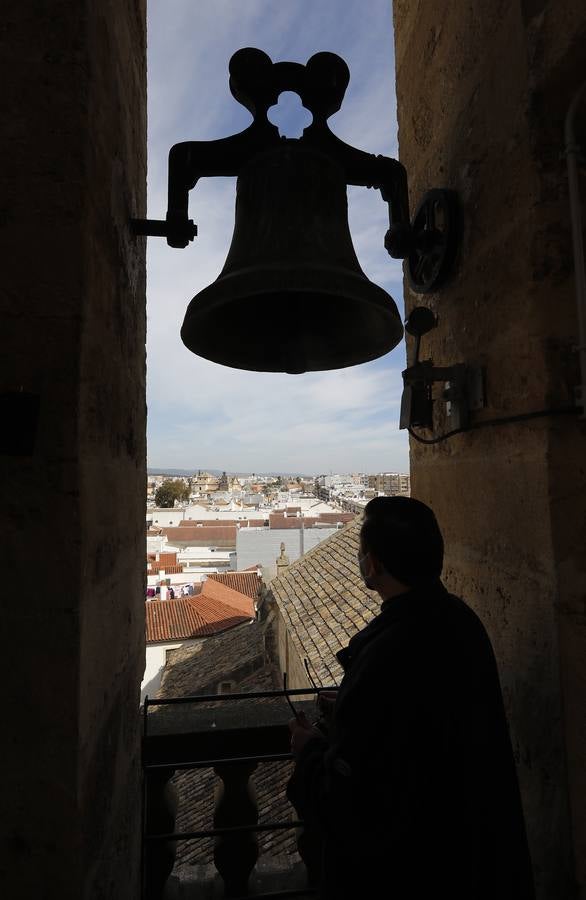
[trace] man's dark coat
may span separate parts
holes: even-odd
[[[311,739],[303,749],[288,787],[288,796],[310,831],[318,831],[323,837],[321,895],[329,900],[384,897],[395,900],[525,900],[535,897],[515,766],[495,661],[488,636],[474,611],[437,582],[383,602],[380,614],[337,655],[345,673],[336,702],[329,740]]]

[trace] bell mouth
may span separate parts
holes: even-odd
[[[397,346],[403,335],[403,326],[395,302],[388,293],[362,276],[326,267],[314,268],[307,272],[276,267],[260,272],[256,268],[236,271],[222,277],[194,297],[188,308],[181,331],[182,342],[195,354],[225,366],[252,371],[296,374],[349,367],[379,358]]]

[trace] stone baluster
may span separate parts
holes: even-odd
[[[171,779],[174,773],[173,769],[147,770],[146,799],[146,826],[147,834],[165,834],[174,832],[178,800],[177,790]],[[146,841],[144,851],[145,855],[144,864],[145,892],[147,900],[162,900],[166,882],[173,868],[176,854],[176,841]]]
[[[215,799],[214,828],[219,828],[258,824],[258,809],[254,785],[249,781],[258,763],[237,764],[217,765],[214,770],[221,780],[216,786]],[[215,841],[214,856],[216,867],[224,882],[226,897],[246,895],[248,891],[248,880],[258,858],[258,842],[256,832],[250,831],[218,836]]]

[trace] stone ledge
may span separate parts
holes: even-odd
[[[290,749],[288,722],[292,717],[292,712],[284,699],[276,698],[276,701],[225,701],[226,708],[194,709],[194,705],[183,704],[159,707],[157,712],[148,716],[148,736],[143,739],[143,760],[145,764],[179,763],[200,760],[288,753]],[[316,715],[315,700],[299,701],[293,697],[295,708],[304,712],[311,721]]]
[[[307,872],[302,861],[282,855],[273,857],[265,856],[260,857],[250,877],[248,897],[258,896],[264,896],[272,892],[302,890],[307,887]],[[224,900],[224,884],[213,863],[206,865],[183,866],[170,878],[165,890],[164,900]],[[316,894],[309,891],[297,895],[298,900],[315,900]]]

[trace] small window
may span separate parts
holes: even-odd
[[[223,681],[219,683],[218,690],[218,694],[225,694],[232,693],[235,685],[234,681]]]

